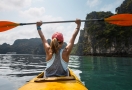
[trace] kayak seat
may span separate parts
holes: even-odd
[[[38,78],[33,81],[35,82],[51,82],[60,81],[64,81],[75,80],[75,77],[71,76],[68,76],[64,77],[52,77],[42,78]]]
[[[49,77],[43,78],[44,72],[43,72],[36,77],[38,78],[33,81],[36,82],[49,82],[62,81],[75,80],[75,77],[70,75],[68,76],[54,77]]]

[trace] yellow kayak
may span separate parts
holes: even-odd
[[[36,77],[31,80],[23,86],[18,89],[19,90],[88,90],[77,77],[69,68],[70,76],[62,77],[53,77],[43,78],[44,72],[41,73]]]

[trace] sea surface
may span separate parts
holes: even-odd
[[[132,90],[132,58],[118,57],[101,57],[83,56],[70,56],[70,59],[69,66],[73,71],[76,74],[89,90]],[[43,55],[34,55],[18,54],[14,55],[8,54],[1,54],[0,57],[0,90],[17,90],[31,79],[43,71],[46,65],[45,60],[45,56]]]

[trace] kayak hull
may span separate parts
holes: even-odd
[[[42,78],[44,73],[39,74],[39,75],[31,80],[23,86],[18,89],[19,90],[88,90],[77,77],[78,76],[74,76],[76,75],[69,69],[70,75],[69,77],[54,77],[46,78]]]

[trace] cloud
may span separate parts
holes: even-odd
[[[1,0],[0,3],[0,10],[4,11],[9,10],[17,10],[21,8],[27,7],[31,5],[32,0]]]
[[[87,4],[90,8],[95,7],[96,7],[101,4],[102,1],[100,0],[87,0]]]
[[[56,21],[63,20],[62,17],[54,17],[51,15],[46,15],[45,12],[46,11],[44,7],[37,8],[35,7],[33,8],[29,8],[28,10],[22,11],[19,12],[19,16],[27,19],[28,21],[29,22],[41,20],[44,21]]]
[[[44,15],[45,9],[44,7],[39,8],[33,7],[35,8],[29,8],[29,9],[24,11],[20,11],[19,14],[21,17],[30,18],[38,17],[42,17],[43,13]]]
[[[9,44],[13,44],[13,42],[17,39],[24,39],[37,38],[35,37],[40,38],[38,34],[36,29],[36,25],[27,25],[23,26],[19,26],[11,30],[5,32],[1,32],[0,35],[0,44],[4,43],[5,42]],[[55,24],[55,23],[53,24],[44,24],[40,27],[42,27],[42,30],[46,38],[47,39],[51,39],[52,34],[58,31],[59,32],[63,33],[65,42],[69,42],[70,39],[76,25],[75,23],[64,23],[66,24],[61,23]],[[32,22],[36,22],[40,20],[44,21],[42,22],[53,21],[60,21],[65,20],[61,17],[55,17],[51,15],[46,15],[45,8],[43,7],[39,7],[41,8],[29,8],[28,10],[22,11],[19,12],[19,16],[23,17],[23,21],[25,17],[26,21],[31,23]],[[4,40],[3,38],[4,36]],[[77,42],[77,39],[76,40]]]
[[[114,13],[115,13],[115,9],[125,0],[115,0],[113,4],[113,2],[109,4],[102,6],[100,10],[103,11],[110,11]]]
[[[104,11],[112,11],[112,13],[115,9],[114,5],[112,4],[107,4],[109,5],[105,5],[99,10]]]

